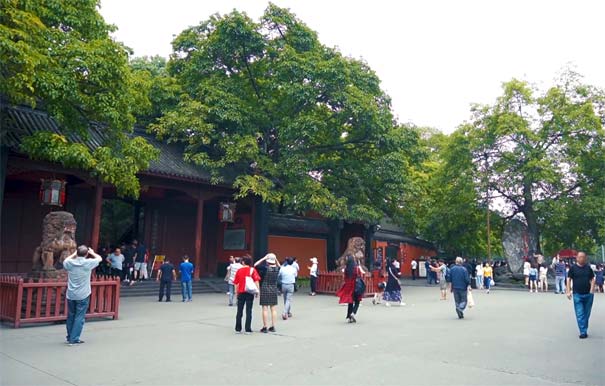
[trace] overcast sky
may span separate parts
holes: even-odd
[[[394,113],[400,121],[438,128],[449,133],[469,117],[470,103],[491,103],[499,95],[501,83],[514,77],[528,80],[542,87],[548,86],[564,66],[571,62],[576,71],[584,75],[586,82],[605,88],[605,52],[603,20],[605,1],[510,1],[426,1],[397,1],[375,0],[358,1],[314,0],[273,0],[276,5],[289,8],[311,28],[318,32],[321,42],[329,46],[337,46],[344,54],[366,60],[382,80],[383,89],[392,97]],[[268,1],[246,0],[140,0],[101,0],[101,13],[107,21],[119,27],[114,37],[133,49],[136,56],[151,55],[169,56],[172,38],[186,27],[197,24],[214,13],[227,13],[236,8],[257,20],[267,5]]]

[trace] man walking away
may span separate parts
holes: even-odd
[[[63,267],[68,273],[68,286],[66,295],[68,306],[68,315],[66,324],[67,334],[66,339],[68,344],[71,345],[84,343],[80,338],[84,326],[86,311],[88,308],[91,291],[91,271],[95,269],[102,260],[102,257],[94,252],[91,248],[82,245],[77,248],[75,252],[66,258],[63,263]],[[94,259],[87,259],[87,255],[92,255]]]
[[[418,265],[419,264],[415,261],[417,260],[412,260],[411,262],[412,280],[416,280]]]
[[[587,331],[594,297],[595,281],[595,275],[589,264],[585,252],[578,252],[576,259],[576,264],[570,267],[567,279],[567,295],[568,299],[572,300],[571,288],[573,288],[573,299],[575,312],[578,326],[580,333],[579,338],[584,339],[588,337]]]
[[[159,294],[159,302],[163,301],[164,293],[166,297],[166,302],[170,302],[172,280],[176,280],[176,272],[173,265],[166,259],[160,267],[157,279],[160,283]]]
[[[450,269],[448,273],[448,280],[450,284],[450,290],[454,296],[456,312],[459,319],[464,319],[464,311],[467,305],[467,295],[470,290],[470,277],[468,272],[463,265],[463,259],[460,257],[456,257],[455,266]]]
[[[184,302],[189,301],[187,302],[192,302],[192,273],[194,269],[193,264],[189,262],[189,258],[187,254],[183,256],[183,261],[180,265],[181,280],[182,300]]]
[[[292,299],[293,294],[294,294],[296,279],[298,271],[293,264],[294,261],[290,256],[287,260],[287,264],[282,265],[279,272],[278,277],[278,281],[281,285],[281,291],[283,295],[284,301],[284,312],[282,315],[282,319],[285,320],[292,317],[291,309]]]
[[[564,261],[558,258],[557,261],[554,265],[555,275],[555,294],[564,294],[566,291],[565,281],[566,279],[566,265]]]

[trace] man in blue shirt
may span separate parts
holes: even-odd
[[[192,302],[192,273],[194,269],[193,264],[189,262],[189,258],[187,254],[183,256],[183,261],[180,265],[181,282],[182,296],[182,302]]]
[[[451,268],[448,272],[446,279],[450,284],[450,290],[454,296],[456,311],[459,319],[464,319],[464,311],[467,305],[467,295],[470,290],[470,277],[468,271],[463,265],[463,259],[460,257],[456,257],[455,266]]]

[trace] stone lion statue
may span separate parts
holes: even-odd
[[[66,257],[73,253],[77,247],[75,239],[75,235],[77,224],[74,217],[71,213],[64,211],[58,211],[47,214],[43,220],[42,231],[42,242],[35,250],[33,257],[32,271],[40,273],[43,276],[54,276],[55,268],[56,264],[62,269],[62,264]]]
[[[367,271],[364,263],[365,257],[365,240],[360,237],[351,237],[348,241],[346,250],[336,262],[339,269],[344,267],[346,264],[346,256],[351,255],[356,259],[357,263]]]

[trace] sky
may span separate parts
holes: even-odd
[[[569,66],[584,76],[584,82],[605,88],[605,32],[602,18],[605,13],[605,1],[515,0],[444,1],[330,0],[272,0],[276,5],[288,8],[318,34],[321,42],[329,47],[337,47],[343,54],[366,61],[381,79],[383,88],[392,99],[393,111],[400,122],[436,128],[449,133],[470,117],[471,103],[491,104],[500,95],[502,82],[515,78],[526,80],[543,89],[551,85],[562,69]],[[187,27],[198,24],[214,13],[225,14],[236,8],[257,20],[268,5],[268,1],[252,0],[101,0],[101,13],[108,22],[118,26],[114,38],[134,50],[135,56],[170,55],[172,39]]]

